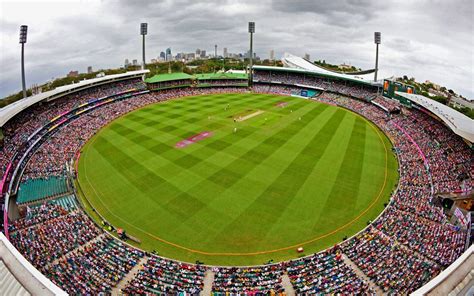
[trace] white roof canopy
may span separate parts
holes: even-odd
[[[333,71],[328,70],[323,68],[308,61],[303,58],[287,53],[285,53],[281,60],[283,64],[287,67],[293,68],[302,69],[306,71],[344,79],[349,80],[363,82],[370,84],[377,85],[382,85],[383,80],[374,81],[374,73],[352,75],[340,73]]]
[[[118,74],[109,75],[98,78],[89,79],[80,81],[80,82],[58,87],[50,91],[45,92],[22,99],[6,106],[0,109],[0,128],[9,120],[22,111],[39,102],[44,100],[49,101],[66,95],[72,93],[95,86],[112,82],[140,76],[150,71],[148,70],[137,70],[139,71],[134,71]]]
[[[448,106],[445,105],[421,95],[415,94],[410,94],[402,92],[395,92],[395,94],[403,97],[421,106],[437,116],[455,133],[465,139],[474,144],[474,120]]]

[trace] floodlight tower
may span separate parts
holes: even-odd
[[[375,32],[374,35],[374,42],[376,45],[376,56],[375,67],[374,82],[378,81],[377,80],[378,64],[379,43],[380,45],[381,41],[381,33],[379,32]]]
[[[147,35],[147,23],[141,23],[140,30],[142,37],[142,70],[146,69],[145,68],[145,35]]]
[[[21,25],[20,29],[20,33],[19,42],[21,45],[21,66],[22,82],[23,98],[25,98],[27,97],[26,88],[25,76],[24,65],[24,45],[27,41],[27,30],[28,26],[26,25]]]
[[[250,88],[253,84],[253,70],[252,72],[253,64],[253,35],[255,32],[255,22],[249,22],[248,25],[248,31],[250,34],[250,39],[249,62],[249,86]]]

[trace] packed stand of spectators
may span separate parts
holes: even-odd
[[[34,265],[39,269],[44,271],[45,266],[54,260],[95,238],[100,234],[100,230],[96,228],[89,218],[81,212],[76,211],[68,214],[52,218],[41,223],[28,228],[21,229],[11,234],[10,237],[12,244]]]
[[[279,71],[271,72],[273,71],[268,71],[256,70],[253,77],[256,81],[267,83],[274,82],[289,85],[294,85],[296,84],[316,87],[323,90],[342,94],[361,99],[365,99],[373,95],[374,91],[370,88],[345,82],[328,79],[305,74],[293,73],[283,73]]]
[[[246,85],[248,84],[248,80],[244,79],[210,79],[208,80],[198,80],[197,82],[197,86],[204,86],[208,85],[215,86],[225,86],[242,85]]]
[[[412,292],[426,283],[434,277],[440,272],[440,268],[434,263],[424,259],[412,251],[399,245],[391,238],[380,233],[377,229],[372,228],[350,240],[343,245],[343,252],[379,287],[385,292],[391,294],[407,294]]]
[[[400,104],[398,101],[392,100],[387,99],[381,96],[377,96],[370,102],[374,102],[382,106],[388,110],[388,112],[392,113],[400,110]]]
[[[214,271],[215,275],[212,290],[217,295],[227,295],[227,293],[240,295],[244,294],[251,295],[264,295],[281,293],[284,291],[281,283],[281,279],[283,272],[281,265],[267,265],[269,266],[233,268],[215,268]]]
[[[461,255],[464,250],[466,242],[466,232],[459,229],[459,227],[448,224],[442,224],[420,217],[415,214],[398,210],[394,208],[390,208],[384,212],[383,216],[374,223],[374,227],[393,238],[399,242],[406,245],[411,249],[444,266],[448,266]]]
[[[127,283],[126,287],[121,292],[128,295],[148,295],[152,294],[165,295],[175,295],[182,294],[199,295],[203,288],[203,284],[205,268],[198,265],[187,264],[160,258],[156,256],[151,256],[147,261],[140,269],[135,277]]]
[[[468,192],[474,188],[474,152],[457,136],[443,124],[430,116],[421,112],[415,111],[405,111],[403,116],[398,116],[392,120],[405,128],[427,157],[431,175],[433,181],[435,192],[450,192],[463,191]]]
[[[365,281],[357,276],[351,267],[344,263],[341,251],[337,246],[330,250],[315,254],[311,256],[288,262],[287,271],[292,284],[295,290],[296,294],[300,295],[307,294],[333,294],[356,295],[364,294],[369,292],[373,294],[374,292]]]
[[[124,81],[116,82],[91,88],[71,94],[47,103],[39,103],[21,112],[3,126],[4,140],[3,148],[0,148],[0,180],[6,168],[12,157],[19,147],[26,143],[29,136],[38,129],[55,117],[76,107],[90,100],[108,96],[132,89],[143,89],[145,86],[140,79],[132,79]]]
[[[105,236],[65,256],[52,265],[47,269],[46,273],[51,280],[67,292],[73,295],[89,295],[110,294],[111,290],[139,263],[144,254],[142,251],[132,248],[113,238]]]
[[[26,206],[26,214],[23,218],[15,220],[13,223],[9,224],[9,231],[12,232],[22,229],[30,227],[34,225],[42,223],[67,214],[70,213],[58,205],[44,203],[39,206],[33,207]]]

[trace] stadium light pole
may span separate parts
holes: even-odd
[[[375,65],[374,82],[378,81],[377,80],[378,64],[379,44],[381,43],[381,33],[379,32],[375,32],[374,35],[374,42],[376,45],[376,58]]]
[[[141,23],[140,30],[142,37],[142,70],[146,69],[145,68],[145,35],[147,35],[147,23]]]
[[[250,34],[250,39],[249,62],[249,86],[250,88],[253,84],[253,70],[252,72],[253,64],[253,35],[255,32],[255,22],[249,22],[248,25],[248,31]]]
[[[27,97],[26,88],[25,76],[24,63],[24,45],[27,41],[27,30],[28,26],[26,25],[21,25],[20,29],[20,33],[19,42],[21,45],[21,68],[22,82],[23,98],[25,98]]]

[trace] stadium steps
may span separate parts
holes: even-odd
[[[24,206],[28,206],[32,208],[38,207],[45,203],[59,205],[69,212],[76,210],[78,207],[75,197],[73,194],[67,194],[65,195],[55,196],[40,200],[23,204],[21,205]]]
[[[102,233],[93,239],[82,245],[64,254],[58,258],[51,262],[47,264],[44,268],[44,270],[46,270],[51,266],[53,266],[57,264],[61,259],[69,257],[70,255],[78,251],[83,249],[93,243],[98,241],[103,238],[107,235],[106,233]]]
[[[292,296],[296,295],[293,285],[292,286],[291,281],[287,273],[286,272],[282,275],[281,280],[281,282],[286,295],[288,296]]]
[[[212,290],[215,274],[212,270],[207,270],[205,273],[203,283],[203,289],[200,293],[200,296],[203,296],[212,295]]]
[[[142,269],[144,265],[148,261],[149,257],[145,256],[131,269],[127,275],[123,277],[119,283],[111,290],[111,295],[124,295],[121,291],[122,289],[126,287],[129,282],[134,279],[140,269]]]
[[[381,288],[377,285],[353,262],[344,254],[342,254],[342,257],[345,264],[352,268],[358,277],[362,279],[369,284],[370,287],[375,291],[376,295],[383,295],[387,294],[383,292]]]

